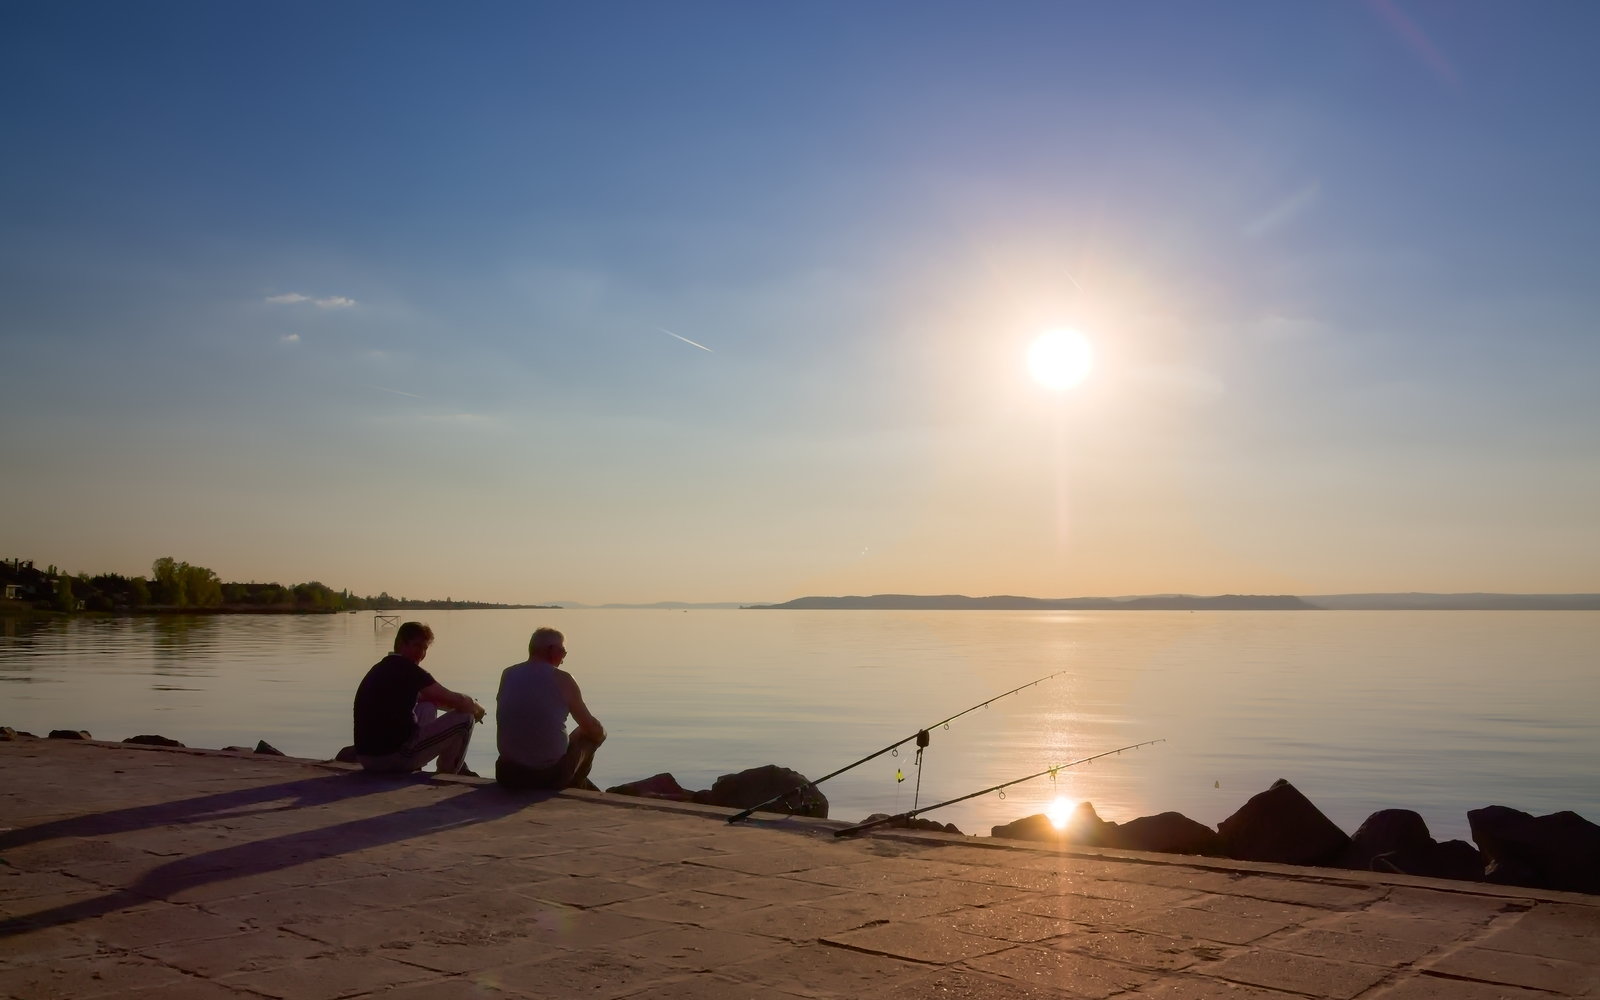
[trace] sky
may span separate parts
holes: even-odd
[[[953,593],[1059,597],[1157,593],[1600,592],[1600,117],[1592,112],[1600,5],[1578,2],[892,3],[64,3],[0,1],[0,553],[80,571],[143,574],[160,555],[214,568],[224,580],[319,581],[359,593],[517,602],[780,601],[808,594]],[[1065,390],[1040,383],[1025,360],[1036,337],[1076,329],[1093,348],[1088,377]]]

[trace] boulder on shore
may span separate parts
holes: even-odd
[[[49,733],[48,738],[53,739],[89,740],[93,738],[89,732],[81,730],[53,730]]]
[[[1492,883],[1544,889],[1600,893],[1600,827],[1569,810],[1538,817],[1504,806],[1491,806],[1467,812],[1471,833],[1487,863],[1483,879]]]
[[[263,740],[258,742],[254,750],[255,753],[269,755],[286,756],[284,753]]]
[[[1474,845],[1460,839],[1437,843],[1419,852],[1409,853],[1397,851],[1378,855],[1371,862],[1371,870],[1427,877],[1469,881],[1484,881],[1485,864],[1482,854]]]
[[[1430,834],[1422,817],[1412,810],[1386,809],[1371,814],[1352,837],[1336,866],[1352,869],[1464,880],[1480,880],[1483,875],[1483,861],[1477,849],[1463,841],[1436,842]]]
[[[1058,827],[1047,814],[1037,814],[991,829],[991,836],[1086,846],[1115,846],[1116,824],[1107,822],[1099,818],[1090,802],[1081,802],[1064,823]]]
[[[1223,843],[1220,835],[1210,827],[1170,810],[1153,816],[1140,817],[1121,824],[1109,824],[1114,842],[1110,845],[1125,849],[1161,853],[1215,856],[1223,856]]]
[[[762,811],[826,819],[828,812],[828,799],[815,787],[801,788],[810,782],[804,775],[790,769],[770,764],[763,766],[720,776],[709,791],[694,793],[692,801],[738,809],[751,808],[777,796],[785,796],[763,807]]]
[[[146,734],[123,739],[123,743],[128,744],[158,746],[183,748],[186,746],[182,742],[158,735],[150,735]]]
[[[1051,842],[1060,840],[1061,833],[1046,814],[1039,813],[1009,823],[991,827],[991,837]]]
[[[1386,809],[1372,813],[1357,830],[1340,860],[1339,867],[1361,870],[1372,870],[1372,860],[1382,855],[1395,854],[1409,855],[1421,853],[1435,844],[1421,815],[1412,810],[1402,809]]]
[[[935,821],[916,817],[908,819],[902,819],[883,824],[886,828],[897,829],[908,829],[947,833],[962,835],[962,831],[953,824],[941,824]],[[862,825],[892,818],[890,814],[875,813],[860,821]]]
[[[1269,789],[1254,796],[1218,826],[1226,856],[1232,859],[1302,865],[1323,865],[1335,862],[1348,847],[1350,838],[1286,779],[1277,779]]]
[[[19,733],[11,727],[7,726],[0,726],[0,741],[11,741],[15,740],[19,737]]]
[[[607,793],[612,793],[684,802],[693,801],[694,792],[683,788],[670,773],[664,772],[642,779],[614,786],[606,789]]]
[[[340,749],[333,759],[337,762],[348,763],[359,763],[359,758],[355,747],[351,745]]]

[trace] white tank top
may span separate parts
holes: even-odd
[[[559,760],[567,748],[566,720],[569,713],[564,697],[556,681],[555,667],[547,663],[528,661],[508,667],[503,671],[497,697],[496,719],[498,752],[500,756],[529,768],[543,768]]]

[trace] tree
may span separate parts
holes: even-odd
[[[179,567],[183,583],[183,591],[189,606],[204,607],[215,607],[223,601],[220,581],[216,573],[208,568],[181,563]]]
[[[71,578],[65,574],[57,578],[55,599],[58,610],[70,612],[76,609],[76,599],[74,595]]]
[[[186,607],[187,601],[183,586],[183,578],[179,569],[180,564],[168,555],[155,560],[152,566],[153,593],[156,603],[171,606]]]
[[[142,607],[149,604],[151,600],[150,590],[146,580],[142,577],[135,577],[130,582],[129,589],[130,603],[135,607]]]

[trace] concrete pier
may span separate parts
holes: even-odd
[[[1535,1000],[1600,996],[1600,898],[1444,881],[1156,855],[1042,849],[1037,845],[890,831],[842,841],[831,834],[841,823],[783,820],[729,827],[723,810],[580,792],[513,796],[478,778],[376,777],[333,764],[232,753],[136,747],[84,741],[21,739],[0,745],[0,998],[51,998],[497,1000],[501,998],[976,998],[1159,998],[1163,1000]]]

